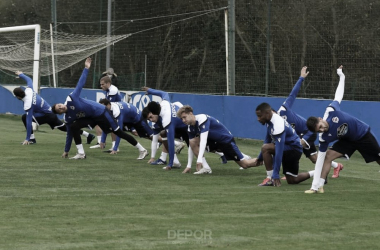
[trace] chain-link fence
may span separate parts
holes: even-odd
[[[298,96],[306,98],[332,98],[338,82],[336,70],[342,64],[346,75],[345,100],[357,100],[378,101],[380,92],[380,76],[378,71],[380,46],[378,41],[380,37],[380,2],[367,0],[339,0],[331,1],[325,0],[281,1],[259,0],[253,1],[235,0],[235,12],[236,16],[234,29],[235,33],[235,89],[236,95],[287,96],[298,78],[302,66],[308,66],[310,72]],[[193,93],[226,94],[226,65],[225,10],[229,5],[229,0],[194,0],[178,1],[156,0],[113,0],[111,9],[112,23],[111,27],[112,35],[131,34],[133,35],[111,46],[111,65],[119,77],[119,88],[125,90],[136,90],[145,85],[167,91]],[[86,0],[80,1],[59,0],[57,4],[57,19],[56,30],[70,33],[90,35],[105,35],[107,28],[107,0],[93,1]],[[15,0],[12,5],[2,4],[0,8],[4,26],[11,26],[38,23],[45,29],[49,29],[51,18],[50,0],[26,2]],[[93,73],[89,78],[86,87],[98,87],[98,77],[106,68],[106,51],[102,50],[93,55]],[[75,86],[84,63],[79,63],[58,74],[58,85],[67,87]],[[50,85],[52,80],[46,79],[41,82]],[[1,83],[5,78],[0,74]]]

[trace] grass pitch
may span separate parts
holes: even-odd
[[[37,145],[23,146],[19,143],[25,139],[25,131],[20,117],[0,115],[0,150],[1,154],[0,169],[0,249],[103,249],[299,249],[378,249],[380,230],[380,172],[377,163],[366,164],[358,153],[349,161],[341,161],[345,167],[339,179],[329,178],[329,182],[325,187],[325,194],[309,195],[302,193],[311,186],[311,179],[296,186],[284,183],[280,188],[257,186],[266,175],[263,167],[241,171],[233,161],[223,165],[215,154],[207,154],[206,157],[214,172],[210,175],[181,174],[181,170],[164,171],[161,167],[147,165],[147,160],[137,161],[138,151],[123,141],[118,155],[103,154],[100,149],[89,149],[89,145],[85,144],[85,150],[88,158],[84,160],[70,160],[60,158],[64,148],[65,134],[58,130],[52,130],[46,125],[40,126],[36,133]],[[256,157],[262,143],[248,140],[236,140],[241,151]],[[303,156],[300,170],[305,171],[313,169],[314,165]],[[187,164],[187,149],[178,156],[183,166]],[[138,139],[149,150],[150,141]],[[75,155],[76,149],[74,144],[69,156]]]

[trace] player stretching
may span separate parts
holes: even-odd
[[[204,154],[206,150],[206,146],[209,146],[211,151],[217,150],[223,152],[224,156],[227,160],[233,160],[240,166],[244,168],[256,167],[256,159],[252,159],[248,156],[241,153],[235,142],[234,138],[230,131],[221,123],[216,119],[210,116],[203,114],[194,115],[192,107],[186,104],[177,111],[177,115],[188,127],[188,131],[191,149],[189,152],[189,158],[188,165],[184,172],[185,173],[190,171],[192,156],[192,151],[197,157],[197,169],[198,171],[193,174],[204,174],[211,173],[211,169],[208,165],[205,159]],[[203,165],[202,169],[199,168]]]
[[[309,194],[318,193],[324,193],[323,185],[330,170],[332,161],[340,157],[344,156],[348,159],[357,149],[367,163],[375,161],[380,165],[380,146],[370,129],[369,125],[358,119],[340,110],[340,104],[343,98],[345,85],[345,76],[342,71],[343,65],[336,70],[340,78],[333,102],[327,107],[323,119],[320,117],[308,117],[307,124],[309,130],[320,133],[319,138],[320,146],[317,161],[315,167],[315,172],[311,189],[304,192]],[[330,149],[328,149],[329,143],[336,141],[337,140]]]
[[[56,128],[62,131],[66,132],[66,127],[62,121],[53,113],[50,105],[38,94],[33,90],[33,83],[31,78],[19,71],[15,74],[27,82],[27,86],[25,90],[19,87],[14,89],[13,92],[16,98],[24,102],[24,109],[26,114],[22,115],[22,120],[27,132],[25,141],[22,143],[23,145],[34,144],[36,143],[35,135],[33,134],[32,124],[33,120],[37,125],[49,124],[52,129]],[[87,142],[89,145],[95,136],[85,131],[80,130],[80,133],[87,138]]]
[[[259,184],[262,186],[281,186],[279,175],[282,162],[283,170],[283,174],[285,174],[288,184],[297,184],[309,178],[313,175],[313,171],[303,173],[299,173],[299,160],[302,155],[302,148],[299,137],[289,123],[274,112],[272,110],[271,106],[267,103],[262,103],[256,107],[256,113],[258,120],[262,125],[266,125],[267,129],[266,137],[259,156],[258,157],[258,163],[264,162],[266,169],[273,169],[272,179],[273,183],[269,181],[264,184]]]
[[[128,141],[132,145],[139,149],[141,151],[146,149],[142,148],[138,148],[138,142],[131,136],[123,132],[120,128],[109,110],[105,106],[94,101],[82,98],[80,96],[81,91],[86,81],[89,69],[91,65],[91,58],[87,58],[85,62],[85,67],[75,89],[67,98],[64,104],[60,103],[53,105],[53,112],[60,114],[65,114],[64,117],[67,129],[67,134],[65,150],[62,156],[67,159],[73,137],[75,142],[78,152],[75,156],[69,159],[82,159],[86,158],[81,139],[79,135],[81,127],[94,127],[97,125],[106,133],[114,132],[118,136]],[[104,142],[101,142],[99,147],[104,148]]]
[[[309,73],[305,65],[301,70],[300,77],[293,88],[288,98],[284,102],[280,108],[277,112],[280,116],[284,118],[295,130],[298,136],[300,137],[303,148],[303,152],[308,159],[315,164],[317,159],[317,151],[316,147],[314,143],[317,137],[317,133],[309,131],[306,124],[306,119],[293,111],[292,108],[297,95],[301,87],[302,83]],[[332,162],[332,166],[334,169],[334,173],[332,178],[339,178],[339,173],[343,168],[342,163]]]
[[[148,161],[153,165],[161,165],[162,163],[166,163],[166,154],[164,159],[160,159],[164,157],[162,156],[156,161],[154,161],[155,154],[157,149],[157,144],[159,135],[162,130],[166,130],[167,141],[162,141],[169,153],[169,161],[167,166],[163,168],[170,171],[173,167],[178,168],[181,166],[175,153],[175,137],[180,138],[184,141],[189,145],[187,130],[187,126],[177,117],[176,113],[181,106],[182,108],[182,104],[178,102],[174,103],[171,103],[168,93],[150,88],[144,87],[141,89],[145,91],[149,94],[160,96],[162,98],[162,102],[160,104],[153,101],[149,103],[147,107],[145,107],[143,111],[143,115],[144,119],[148,120],[155,123],[154,135],[152,142],[152,150],[151,159]]]
[[[120,102],[121,100],[121,96],[120,96],[118,88],[114,85],[113,84],[116,78],[111,75],[104,75],[100,80],[100,87],[101,87],[104,92],[105,90],[106,99],[110,101],[111,102]],[[92,148],[100,148],[101,137],[102,135],[102,130],[98,127],[100,126],[96,126],[95,128],[97,136],[98,142],[96,145],[89,147]],[[104,152],[111,152],[114,147],[116,139],[116,137],[113,133],[111,134],[112,140],[112,146],[109,150]],[[112,71],[113,73],[113,68]]]
[[[111,102],[107,99],[102,99],[98,102],[102,104],[109,110],[110,110],[114,117],[117,121],[120,128],[124,128],[126,126],[131,129],[133,129],[134,134],[138,135],[142,138],[150,139],[153,135],[153,131],[146,123],[142,118],[140,111],[136,107],[129,103],[121,102]],[[116,140],[111,150],[110,154],[116,154],[120,141],[120,137],[116,137]],[[140,150],[140,154],[137,160],[142,160],[149,154],[145,148],[143,149],[145,150]],[[101,141],[105,141],[107,134],[103,132],[102,135]],[[142,149],[143,147],[140,145]]]

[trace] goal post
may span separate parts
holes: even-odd
[[[39,24],[35,24],[33,25],[29,25],[19,26],[0,28],[0,33],[13,32],[23,31],[30,30],[34,30],[34,46],[33,65],[33,87],[34,91],[39,92],[39,75],[40,69],[39,71],[40,61],[40,42],[41,28]]]

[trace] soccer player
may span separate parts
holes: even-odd
[[[256,107],[256,114],[259,122],[263,125],[267,126],[267,131],[265,140],[260,153],[257,159],[258,164],[263,162],[267,170],[267,175],[272,177],[272,181],[265,181],[258,186],[274,186],[279,187],[281,184],[279,174],[282,162],[283,172],[285,176],[288,184],[297,184],[312,177],[314,172],[312,171],[303,173],[299,173],[299,160],[302,155],[302,148],[299,137],[289,123],[273,111],[271,107],[268,103],[262,103]]]
[[[100,86],[105,93],[107,99],[111,102],[119,102],[121,101],[121,97],[118,88],[112,83],[114,82],[116,78],[110,73],[113,73],[113,68],[111,72],[111,68],[107,70],[110,71],[109,74],[107,74],[100,79]],[[99,148],[100,146],[102,131],[99,127],[100,126],[96,126],[95,128],[98,140],[98,142],[96,145],[89,147],[92,148]],[[106,152],[111,151],[112,151],[112,147],[113,149],[115,144],[116,138],[116,137],[113,133],[111,134],[112,140],[112,145],[111,149]]]
[[[100,77],[100,78],[101,79],[106,76],[108,76],[111,80],[111,84],[116,87],[118,87],[118,78],[116,73],[115,73],[113,68],[109,68],[104,72],[103,72],[101,76]],[[100,81],[99,79],[99,84],[100,86]]]
[[[289,96],[284,102],[280,108],[277,112],[280,116],[284,118],[293,128],[301,139],[301,143],[303,147],[303,152],[307,158],[309,158],[315,165],[317,158],[317,150],[314,143],[317,137],[316,133],[309,130],[306,125],[306,119],[295,112],[292,109],[294,102],[304,80],[309,74],[305,65],[301,70],[300,76],[298,80],[292,90]],[[332,178],[339,178],[339,173],[343,168],[342,163],[332,162],[332,166],[334,169],[334,173]]]
[[[175,153],[175,137],[180,138],[184,141],[189,145],[187,130],[187,126],[177,117],[176,113],[182,104],[178,102],[174,103],[171,103],[168,93],[150,88],[144,87],[141,89],[149,94],[160,96],[162,98],[162,102],[160,104],[156,102],[152,101],[145,107],[143,111],[143,115],[144,119],[148,120],[155,123],[154,135],[152,142],[152,150],[151,159],[148,161],[153,165],[160,165],[166,162],[165,159],[161,159],[162,157],[156,161],[154,161],[155,154],[157,149],[157,143],[159,134],[162,130],[166,130],[167,137],[167,141],[163,143],[164,146],[167,142],[167,148],[169,155],[169,161],[167,166],[163,168],[170,171],[173,167],[178,168],[181,166]]]
[[[64,154],[63,152],[62,157],[67,159],[73,137],[75,142],[78,152],[75,156],[69,159],[84,159],[86,158],[81,139],[79,135],[81,127],[94,127],[97,125],[106,133],[114,132],[118,136],[128,141],[132,145],[136,147],[138,143],[133,137],[123,132],[118,125],[117,122],[110,112],[105,106],[94,101],[82,98],[80,96],[81,91],[86,81],[89,69],[91,65],[91,58],[87,58],[85,62],[85,67],[75,89],[67,98],[64,104],[60,103],[53,105],[52,109],[55,114],[63,114],[67,129],[67,136]],[[100,148],[104,148],[104,142],[100,142]]]
[[[107,99],[102,99],[98,102],[102,104],[109,110],[110,110],[114,117],[118,122],[119,127],[122,128],[126,126],[129,128],[133,128],[140,137],[145,138],[149,138],[153,136],[153,132],[150,128],[142,118],[140,111],[134,106],[128,103],[122,102],[111,102]],[[144,159],[149,153],[139,142],[136,146],[139,148],[140,154],[137,159],[140,160]],[[120,141],[120,137],[116,137],[115,146],[114,144],[109,154],[116,154]],[[102,135],[101,141],[105,142],[107,134],[103,132]]]
[[[343,65],[336,69],[340,79],[333,102],[327,107],[323,118],[319,117],[309,117],[307,121],[307,125],[310,131],[319,132],[319,140],[320,144],[318,156],[315,167],[315,173],[310,191],[309,189],[304,192],[309,194],[318,193],[324,193],[323,185],[330,170],[332,161],[340,157],[344,156],[348,159],[357,149],[368,164],[369,163],[375,161],[380,165],[380,147],[378,142],[370,129],[369,125],[347,113],[341,111],[340,104],[343,98],[345,85],[345,76],[342,71]],[[336,141],[329,150],[328,148],[329,144]]]
[[[50,105],[37,93],[33,89],[33,83],[31,78],[19,71],[14,72],[21,78],[26,81],[27,85],[25,89],[19,87],[14,89],[13,92],[16,98],[24,102],[24,109],[26,113],[22,115],[22,120],[27,131],[26,138],[22,145],[35,144],[36,142],[35,136],[33,132],[32,125],[33,120],[37,125],[49,124],[52,129],[56,128],[62,131],[66,132],[66,127],[62,121],[53,113]],[[80,134],[87,138],[87,142],[89,145],[95,136],[85,131],[81,130]]]
[[[192,107],[186,104],[177,111],[177,115],[188,127],[187,131],[188,131],[191,150],[197,157],[197,170],[201,169],[193,174],[206,174],[212,172],[205,159],[204,154],[206,150],[206,146],[208,145],[213,149],[220,149],[227,160],[233,160],[241,167],[248,168],[257,166],[257,159],[252,159],[248,156],[241,153],[235,142],[234,138],[230,131],[220,122],[215,118],[205,114],[194,115]],[[184,172],[190,172],[191,164],[190,159],[188,165]],[[189,150],[189,158],[193,158]],[[201,168],[202,164],[204,168]]]

